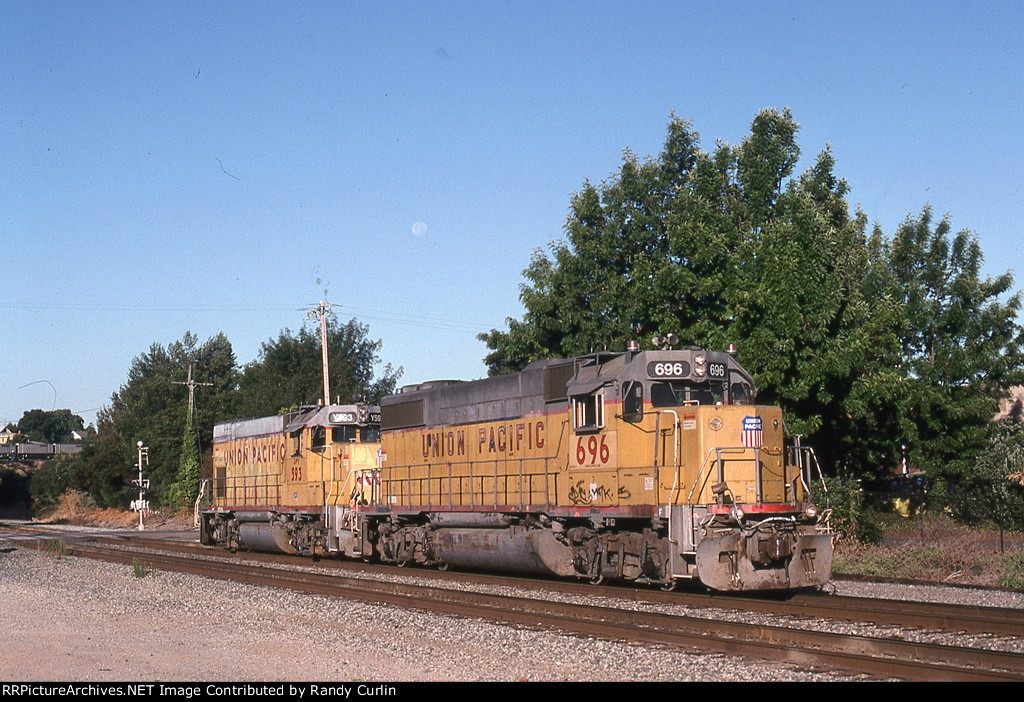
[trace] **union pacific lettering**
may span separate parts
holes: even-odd
[[[542,419],[479,427],[475,429],[455,429],[424,432],[420,434],[420,453],[423,459],[470,457],[474,459],[495,455],[515,454],[519,452],[545,448],[545,423]],[[475,434],[475,441],[467,438]]]
[[[492,426],[488,428],[482,427],[477,430],[477,455],[483,455],[497,453],[516,453],[522,450],[542,449],[545,443],[544,436],[544,421],[539,420],[534,422],[519,422],[506,425]]]
[[[433,432],[422,434],[422,454],[424,458],[462,456],[466,455],[465,430]]]
[[[217,447],[217,450],[221,452],[226,466],[231,467],[239,466],[246,467],[267,464],[277,465],[286,455],[286,444],[274,438],[261,441],[240,443],[231,443]]]

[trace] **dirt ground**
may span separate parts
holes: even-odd
[[[45,524],[63,524],[109,528],[129,528],[139,525],[139,515],[135,512],[110,508],[92,508],[84,506],[81,495],[72,491],[63,494],[58,508],[44,518],[35,520]],[[194,528],[193,515],[190,511],[175,512],[167,510],[154,510],[146,513],[143,518],[146,526],[166,530],[184,530]]]

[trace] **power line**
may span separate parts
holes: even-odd
[[[253,312],[264,313],[271,311],[292,312],[295,308],[291,306],[267,305],[187,305],[135,304],[99,305],[72,305],[56,303],[31,303],[27,304],[1,304],[0,310],[46,312],[44,311],[123,312]],[[472,321],[398,313],[390,311],[341,305],[336,305],[339,309],[343,309],[363,320],[374,320],[397,324],[456,331],[475,332],[488,331],[494,326]]]

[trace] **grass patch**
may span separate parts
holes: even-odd
[[[945,515],[923,515],[905,521],[914,523],[914,528],[893,530],[887,529],[884,540],[876,545],[841,541],[834,556],[833,569],[836,574],[844,574],[906,578],[939,582],[979,585],[993,585],[1024,589],[1024,540],[1018,534],[1004,540],[1005,552],[1001,551],[999,534],[990,530],[974,529],[958,524]]]
[[[155,577],[156,572],[154,567],[151,562],[147,562],[142,560],[137,557],[133,557],[132,564],[133,573],[136,578],[143,578],[147,576],[151,576]]]
[[[56,560],[61,560],[67,556],[67,547],[66,542],[62,539],[50,539],[46,541],[46,551],[48,555]]]
[[[1002,587],[1004,587],[1024,590],[1024,551],[1012,554],[1007,554],[1003,559],[1003,574],[998,583]]]

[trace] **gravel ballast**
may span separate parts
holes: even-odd
[[[169,572],[137,578],[131,567],[81,558],[63,557],[0,543],[0,605],[7,618],[0,660],[0,678],[9,681],[497,681],[825,681],[862,679],[850,674],[806,671],[795,666],[745,660],[723,655],[695,655],[668,649],[612,642],[337,599],[305,595]]]

